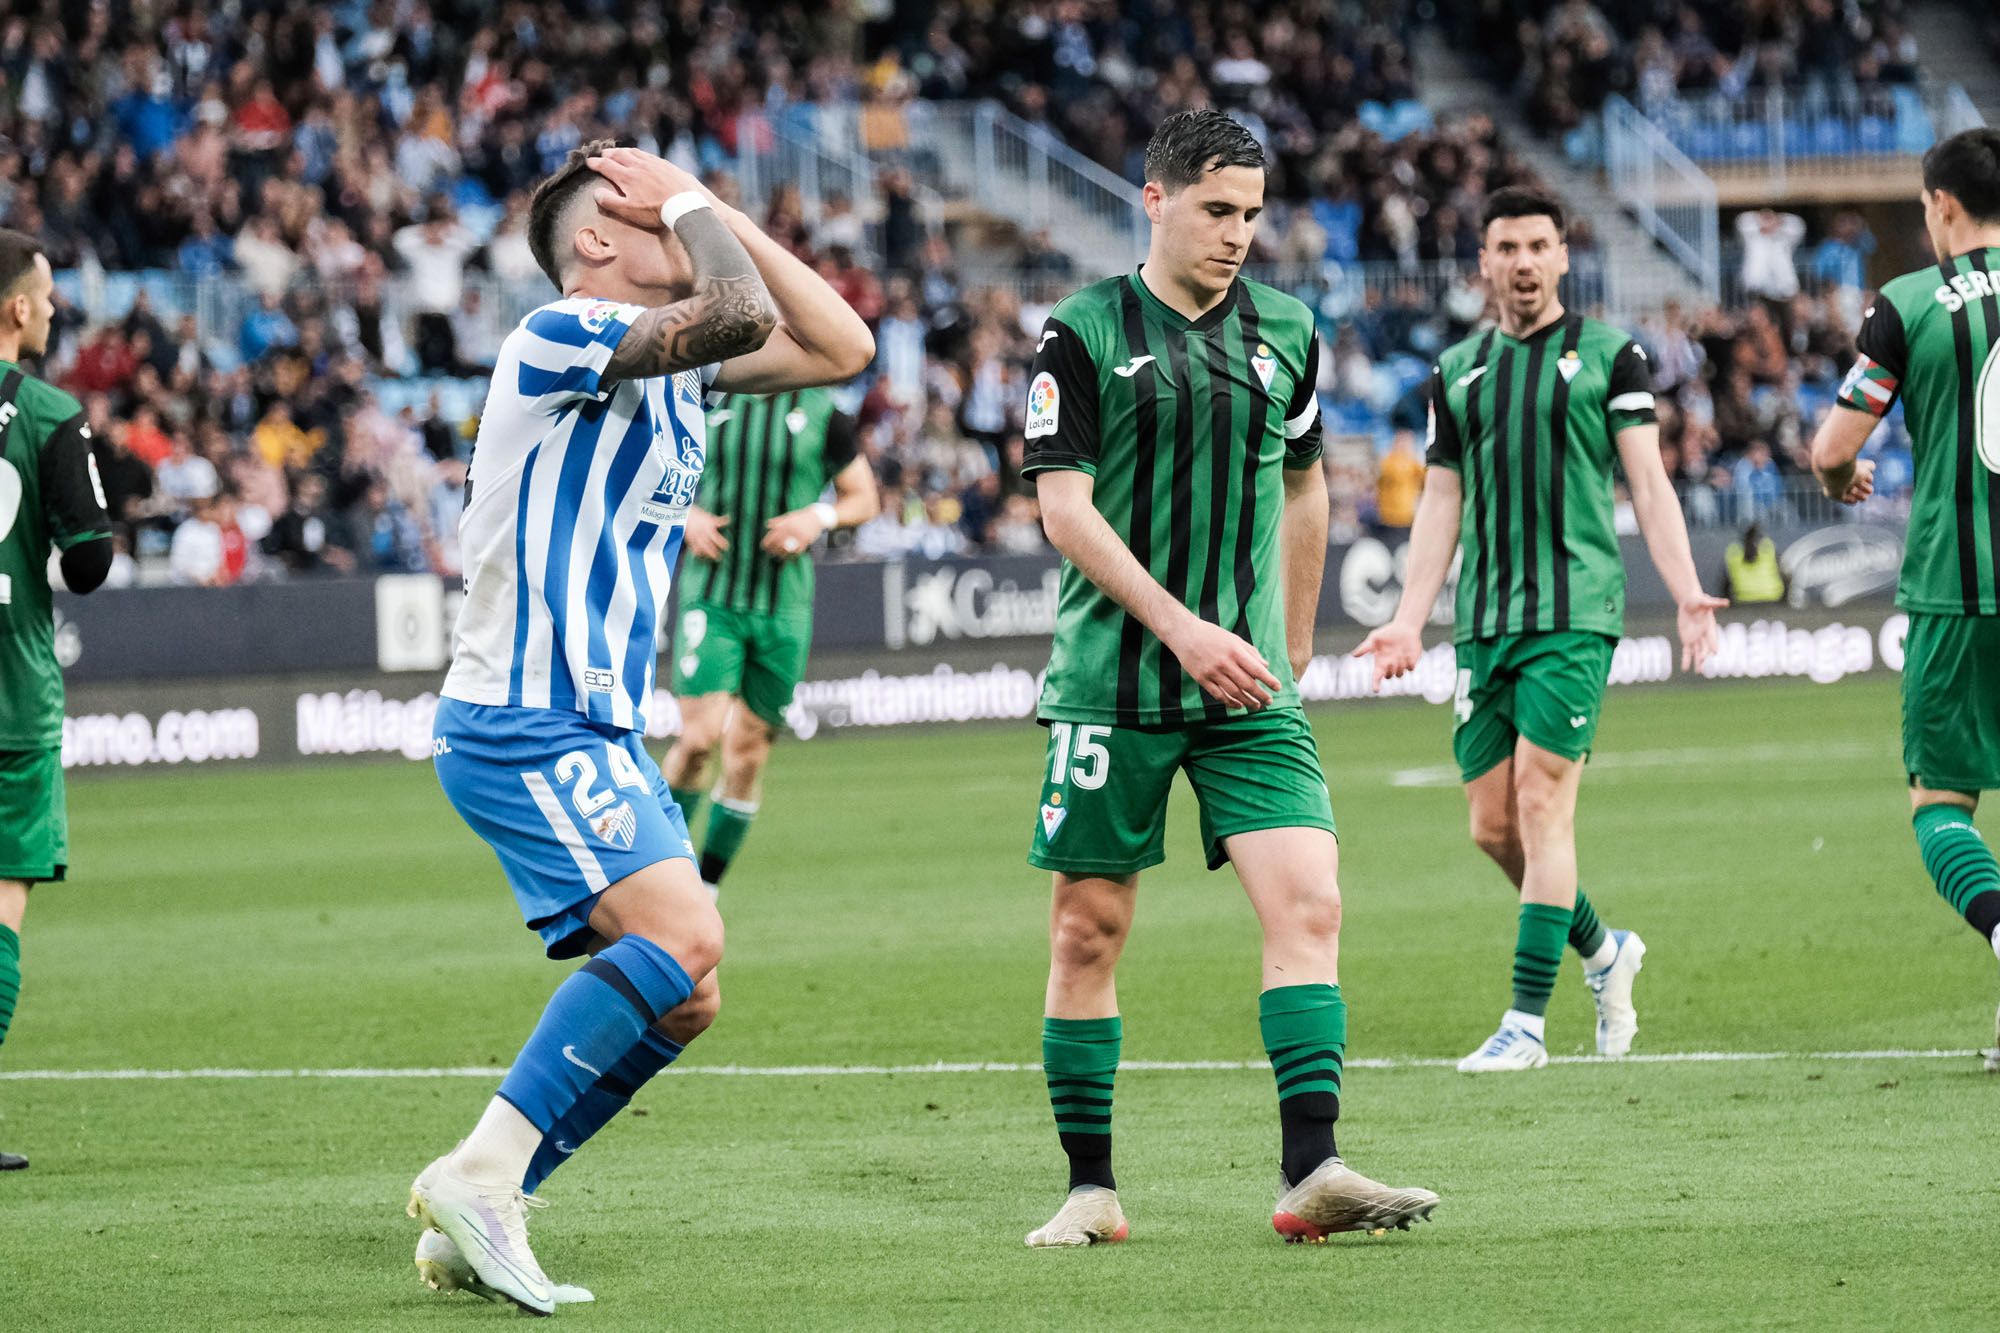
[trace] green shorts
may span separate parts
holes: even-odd
[[[1513,755],[1518,737],[1567,759],[1586,758],[1591,748],[1616,644],[1613,638],[1593,632],[1547,632],[1476,640],[1458,646],[1453,748],[1464,781],[1471,782]]]
[[[68,857],[66,797],[60,748],[25,751],[0,751],[0,879],[27,881],[59,881],[65,878]]]
[[[1270,828],[1308,827],[1335,831],[1330,799],[1312,732],[1301,711],[1293,708],[1184,728],[1161,730],[1052,722],[1040,813],[1028,859],[1035,866],[1072,875],[1129,875],[1163,861],[1168,792],[1176,770],[1184,770],[1199,803],[1201,831],[1209,869],[1217,869],[1229,859],[1222,843],[1232,835]]]
[[[749,710],[775,728],[784,729],[786,713],[807,667],[812,629],[811,611],[771,614],[738,611],[695,602],[681,608],[675,644],[674,690],[681,698],[724,692],[741,698]]]
[[[1904,767],[1912,784],[1930,789],[1971,793],[2000,789],[2000,617],[1911,612],[1909,617],[1902,682]]]

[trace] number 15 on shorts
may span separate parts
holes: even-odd
[[[1110,757],[1106,743],[1113,731],[1109,726],[1075,725],[1064,721],[1050,724],[1052,762],[1049,777],[1050,789],[1039,809],[1043,842],[1053,842],[1069,813],[1065,791],[1072,786],[1086,790],[1095,790],[1103,787],[1109,776]]]

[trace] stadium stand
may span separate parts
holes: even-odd
[[[746,151],[838,111],[857,116],[875,174],[855,195],[773,189],[758,210],[771,232],[824,271],[877,331],[878,365],[849,394],[887,503],[843,554],[859,557],[1038,548],[1035,499],[1018,478],[1025,364],[1049,303],[1094,273],[1040,232],[989,226],[913,181],[909,125],[933,101],[987,97],[1130,180],[1146,127],[1167,110],[1214,101],[1247,121],[1272,150],[1271,201],[1252,272],[1307,297],[1321,313],[1336,538],[1407,521],[1405,459],[1430,358],[1486,311],[1475,269],[1477,200],[1534,172],[1480,114],[1435,123],[1420,101],[1399,4],[1177,5],[1127,0],[945,9],[861,26],[801,5],[682,4],[579,19],[557,4],[510,6],[505,24],[442,0],[384,10],[352,5],[144,11],[114,34],[102,8],[0,23],[0,220],[41,235],[61,272],[62,324],[48,364],[89,405],[122,544],[117,578],[209,583],[354,572],[456,570],[455,521],[485,366],[543,282],[525,245],[525,190],[578,141],[611,132],[699,167],[727,195]],[[1788,254],[1725,309],[1659,311],[1643,331],[1672,396],[1667,437],[1696,521],[1730,522],[1777,485],[1778,503],[1803,503],[1799,447],[1847,357],[1872,240],[1845,218]],[[1684,97],[1708,88],[1823,82],[1833,94],[1902,79],[1909,55],[1893,14],[1877,9],[1865,41],[1824,39],[1819,3],[1782,8],[1777,27],[1744,26],[1720,6],[1606,6],[1571,0],[1535,24],[1504,7],[1445,17],[1497,55],[1503,75],[1534,92],[1547,130],[1574,128],[1546,90],[1559,81],[1583,110],[1599,89]],[[1578,227],[1573,303],[1589,306],[1603,259]]]

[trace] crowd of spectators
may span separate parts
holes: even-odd
[[[1889,88],[1918,82],[1916,45],[1902,17],[1902,0],[1779,0],[1747,5],[1725,0],[1564,0],[1553,6],[1526,0],[1442,0],[1440,15],[1455,42],[1489,62],[1495,74],[1521,98],[1538,130],[1555,135],[1574,130],[1613,93],[1622,94],[1653,115],[1684,99],[1713,93],[1732,98],[1783,87],[1817,103],[1879,99]]]
[[[124,556],[190,584],[320,572],[458,569],[454,538],[478,395],[426,390],[489,369],[509,319],[494,294],[541,282],[525,238],[526,190],[579,141],[613,133],[697,167],[728,198],[735,148],[803,107],[859,106],[871,142],[895,148],[910,98],[994,97],[1130,176],[1151,123],[1184,105],[1222,104],[1250,124],[1272,152],[1270,199],[1253,261],[1283,272],[1322,315],[1322,395],[1328,406],[1337,534],[1406,524],[1421,477],[1412,441],[1428,362],[1487,312],[1475,275],[1478,199],[1533,175],[1482,114],[1436,126],[1415,100],[1402,7],[1383,0],[1305,0],[1273,5],[1102,0],[924,7],[864,22],[835,7],[666,2],[615,14],[521,0],[502,9],[454,0],[320,6],[162,6],[112,24],[108,7],[49,6],[0,18],[0,221],[39,234],[64,271],[169,270],[242,295],[224,328],[139,300],[115,322],[86,328],[66,302],[47,367],[88,405]],[[870,200],[776,188],[757,210],[766,229],[821,271],[877,332],[878,364],[844,395],[884,490],[883,514],[843,546],[859,556],[1034,550],[1043,543],[1032,490],[1019,476],[1026,369],[1050,302],[1091,276],[1045,234],[1020,236],[997,283],[988,239],[977,249],[921,216],[911,175],[892,150]],[[1820,348],[1810,372],[1756,363],[1738,385],[1736,342],[1765,342],[1759,314],[1668,316],[1654,336],[1699,346],[1707,371],[1675,392],[1677,466],[1698,487],[1751,451],[1744,422],[1758,420],[1777,469],[1796,457],[1796,432],[1768,402],[1792,377],[1818,384],[1827,347],[1853,325],[1869,238],[1841,222],[1812,256],[1842,274],[1832,299],[1750,284],[1752,272],[1790,272],[1796,220],[1770,214],[1745,229],[1744,282],[1776,311],[1791,356]],[[1548,18],[1549,31],[1610,27],[1585,0],[1571,0]],[[1408,276],[1361,286],[1323,278],[1358,263]],[[1570,237],[1579,271],[1596,263],[1586,223]],[[1466,266],[1439,287],[1433,261]]]

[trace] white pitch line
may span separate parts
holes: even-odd
[[[507,1073],[503,1067],[341,1068],[223,1068],[0,1071],[0,1081],[41,1082],[308,1079],[380,1079],[497,1078]],[[1966,1049],[1885,1049],[1844,1051],[1688,1052],[1641,1053],[1620,1058],[1585,1055],[1551,1056],[1551,1063],[1584,1065],[1749,1063],[1787,1061],[1834,1061],[1967,1059],[1983,1053]],[[1041,1064],[1006,1062],[937,1062],[899,1065],[693,1066],[669,1070],[671,1076],[774,1077],[778,1078],[878,1076],[941,1074],[1040,1074]],[[1121,1072],[1268,1071],[1266,1061],[1126,1061]],[[1451,1068],[1458,1062],[1452,1058],[1399,1057],[1354,1059],[1345,1063],[1347,1069],[1389,1070]]]

